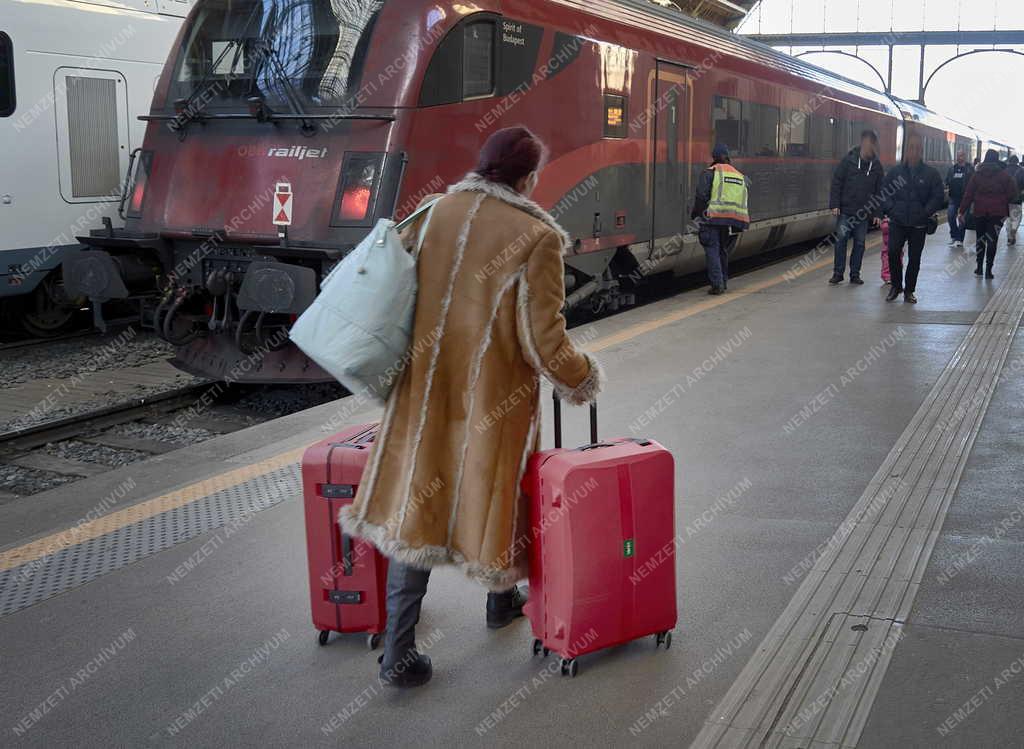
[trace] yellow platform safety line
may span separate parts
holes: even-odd
[[[283,467],[299,462],[308,446],[294,449],[234,470],[207,478],[94,520],[83,523],[0,553],[0,572],[39,560],[62,550],[99,537],[173,509],[179,508],[223,490],[234,487]],[[722,305],[748,294],[755,293],[819,269],[832,262],[832,258],[828,257],[809,265],[745,287],[738,294],[718,296],[653,320],[631,326],[618,333],[599,339],[584,347],[588,352],[597,352]],[[878,245],[877,241],[868,245],[869,250]]]
[[[68,548],[99,537],[173,509],[179,508],[223,490],[232,488],[248,481],[299,461],[306,448],[301,447],[231,471],[213,476],[123,509],[0,553],[0,572],[32,562]]]

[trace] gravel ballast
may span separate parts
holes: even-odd
[[[145,452],[90,443],[72,439],[45,445],[44,449],[48,454],[71,461],[88,463],[108,466],[112,468],[126,465],[150,458],[150,454]]]
[[[0,463],[0,491],[20,496],[28,496],[52,489],[62,485],[79,480],[80,477],[9,464]]]

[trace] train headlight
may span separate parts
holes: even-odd
[[[348,152],[345,157],[332,225],[355,226],[366,225],[372,220],[377,192],[383,161],[383,153],[366,153]]]
[[[141,217],[153,155],[153,151],[143,151],[139,156],[129,196],[127,211],[128,217]]]

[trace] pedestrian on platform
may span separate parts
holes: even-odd
[[[522,614],[525,597],[515,584],[528,576],[529,539],[528,509],[520,486],[529,457],[538,447],[541,373],[551,381],[556,392],[573,405],[593,401],[600,389],[603,374],[593,357],[578,350],[568,336],[562,310],[565,300],[563,255],[571,251],[570,239],[554,218],[528,197],[537,184],[546,148],[530,131],[522,127],[499,130],[484,144],[477,167],[406,231],[407,242],[423,233],[418,274],[418,292],[412,337],[414,351],[386,404],[379,433],[353,504],[341,510],[340,521],[346,533],[369,540],[391,560],[387,583],[387,618],[380,676],[385,683],[406,688],[425,684],[432,676],[431,660],[416,650],[415,629],[432,567],[453,564],[489,590],[485,617],[490,628],[504,627]]]
[[[884,285],[891,285],[891,273],[889,263],[890,221],[886,218],[881,223],[881,230],[883,241],[881,256],[881,278]],[[902,263],[903,254],[901,250],[901,261]]]
[[[974,173],[974,167],[967,163],[967,154],[961,150],[957,155],[957,162],[950,167],[946,177],[945,184],[949,194],[948,219],[950,234],[950,247],[963,248],[966,231],[966,227],[958,220],[959,209],[966,187]]]
[[[1008,237],[1008,245],[1015,245],[1022,218],[1022,197],[1024,197],[1024,169],[1020,164],[1020,160],[1017,155],[1013,155],[1008,158],[1007,172],[1014,180],[1018,188],[1017,196],[1010,203],[1010,212],[1007,223]]]
[[[938,171],[923,161],[923,142],[919,133],[913,132],[906,139],[903,162],[888,173],[882,191],[885,202],[885,212],[890,220],[889,260],[892,285],[886,301],[894,301],[903,293],[907,303],[917,303],[916,287],[924,245],[928,234],[934,232],[938,224],[933,215],[944,205],[945,197],[942,178]],[[905,244],[908,248],[908,260],[905,276],[902,259],[902,251]]]
[[[739,235],[749,227],[748,186],[745,176],[732,165],[728,147],[717,143],[712,152],[713,163],[701,173],[691,214],[691,219],[698,221],[699,230],[698,234],[699,240],[705,251],[707,273],[711,286],[709,294],[719,295],[727,291],[728,275],[728,256],[737,243]]]
[[[995,278],[992,271],[1002,225],[1010,213],[1011,202],[1019,197],[1020,191],[1016,182],[1000,164],[999,153],[991,148],[986,154],[984,161],[968,185],[960,210],[961,217],[966,209],[973,208],[977,234],[977,265],[975,274],[990,279]]]
[[[860,143],[842,158],[834,171],[831,184],[830,205],[833,215],[837,217],[834,251],[834,271],[829,283],[835,286],[843,282],[847,260],[847,247],[852,237],[853,249],[850,258],[850,284],[862,285],[861,270],[869,225],[879,225],[879,212],[881,207],[880,192],[884,177],[884,170],[878,156],[878,133],[868,128],[862,132]]]

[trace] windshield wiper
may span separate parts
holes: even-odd
[[[192,104],[200,94],[205,92],[214,74],[230,50],[234,49],[230,72],[227,78],[229,84],[238,63],[239,58],[244,48],[244,43],[248,32],[261,6],[257,4],[253,8],[240,34],[231,41],[226,44],[223,50],[193,89],[187,98],[178,100],[174,103],[176,115],[174,120],[179,122],[178,127],[172,129],[184,129],[192,121],[201,117],[203,108],[207,105],[205,101],[193,113],[190,109]]]
[[[301,128],[304,135],[309,135],[315,134],[315,129],[309,120],[298,93],[284,66],[281,62],[276,50],[267,38],[262,37],[253,45],[258,57],[258,67],[254,70],[252,78],[254,85],[264,64],[268,61],[273,65],[276,71],[276,82],[281,84],[284,88],[285,96],[293,113],[302,123]],[[262,101],[262,97],[250,97],[249,101],[258,100],[261,104],[260,108],[266,121],[273,121],[275,115]]]

